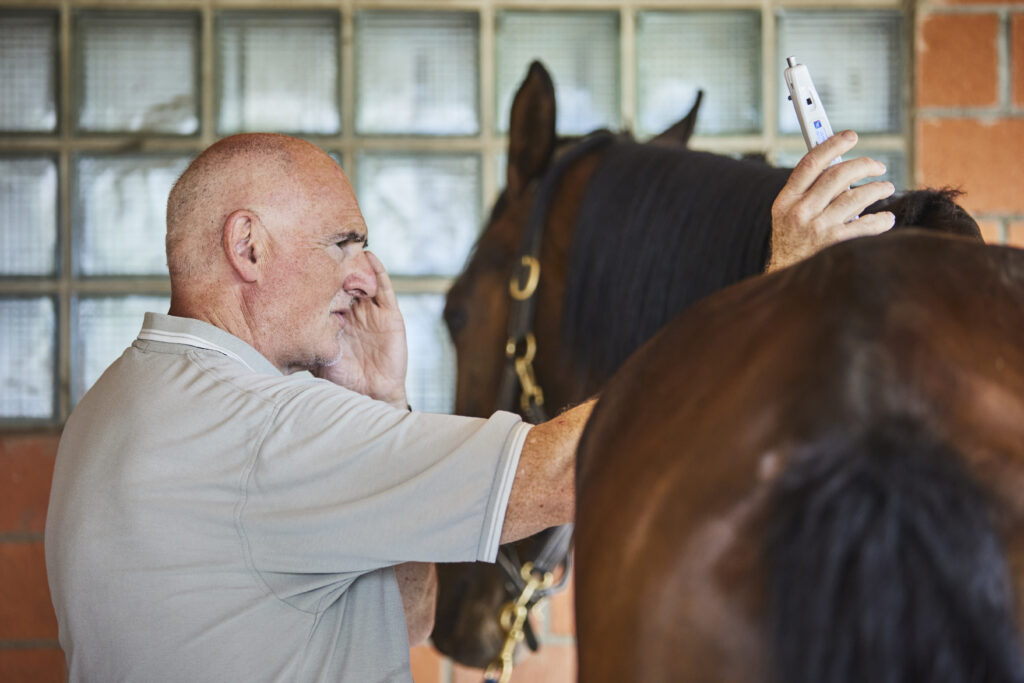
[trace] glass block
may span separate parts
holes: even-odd
[[[476,12],[406,12],[364,11],[356,15],[355,33],[356,65],[356,131],[365,134],[473,135],[479,131],[478,99],[479,65],[478,38],[479,20]]]
[[[708,135],[758,132],[762,125],[761,96],[761,17],[758,11],[743,10],[726,12],[695,11],[689,12],[640,12],[637,17],[637,134],[643,136],[657,135],[685,116],[693,105],[699,90],[704,92],[695,133]]]
[[[217,30],[218,66],[218,130],[224,134],[250,130],[319,134],[332,134],[340,131],[339,90],[339,26],[337,14],[319,12],[263,13],[224,12],[218,16]]]
[[[165,247],[167,199],[171,188],[191,160],[188,156],[137,155],[81,156],[75,160],[75,197],[72,228],[75,239],[75,272],[82,275],[156,275],[167,274]]]
[[[54,132],[57,124],[56,89],[57,15],[53,12],[0,12],[0,131],[29,132]]]
[[[50,297],[0,299],[0,418],[49,418],[53,416],[55,404],[56,335],[56,318],[54,302]]]
[[[55,160],[45,157],[29,158],[0,158],[0,275],[53,275],[56,269],[57,220],[57,170]]]
[[[899,133],[902,127],[903,77],[903,61],[901,44],[902,18],[898,11],[835,11],[780,11],[778,18],[778,116],[780,133],[800,134],[799,125],[782,76],[786,57],[793,56],[808,67],[834,130],[852,129],[860,133],[885,132]]]
[[[883,176],[867,179],[857,185],[876,180],[887,180],[893,183],[898,192],[909,188],[906,156],[905,152],[894,150],[876,150],[855,148],[850,154],[843,156],[844,160],[864,156],[872,158],[885,164],[887,171]],[[783,150],[775,153],[775,165],[781,167],[793,167],[799,162],[803,155],[803,151]]]
[[[455,376],[456,369],[454,348],[442,318],[445,299],[444,294],[400,294],[397,299],[405,322],[408,344],[410,350],[406,386],[409,403],[418,411],[439,413],[450,413],[454,410]]]
[[[198,132],[198,89],[199,19],[197,14],[189,12],[82,12],[76,16],[74,83],[77,89],[77,127],[84,131],[107,132],[138,131],[186,135]]]
[[[85,393],[133,341],[140,331],[145,312],[165,313],[169,309],[170,299],[165,296],[132,296],[79,298],[74,304],[72,314],[72,402],[77,403]]]
[[[392,274],[411,275],[455,275],[460,271],[478,234],[480,222],[480,159],[476,155],[375,153],[366,152],[358,156],[358,196],[368,226],[370,246]]]
[[[515,94],[527,74],[530,63],[535,59],[542,62],[552,77],[556,91],[557,132],[562,135],[585,134],[601,127],[618,128],[620,120],[619,93],[619,14],[612,12],[549,12],[499,11],[496,16],[497,66],[497,108],[496,117],[499,133],[508,131],[510,109]]]

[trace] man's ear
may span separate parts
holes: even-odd
[[[232,212],[224,222],[222,233],[222,247],[228,262],[241,279],[246,282],[252,282],[258,279],[259,271],[258,259],[262,256],[256,242],[255,229],[258,217],[250,211],[242,209]]]

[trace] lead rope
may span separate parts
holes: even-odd
[[[526,584],[516,600],[505,604],[500,616],[500,623],[506,634],[502,649],[496,659],[489,664],[484,674],[484,683],[509,683],[513,670],[515,648],[524,637],[524,626],[529,613],[530,603],[536,593],[546,591],[554,582],[553,572],[535,572],[533,562],[525,562],[520,573]]]

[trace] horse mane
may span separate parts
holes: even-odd
[[[779,476],[772,494],[765,552],[775,674],[773,680],[789,683],[906,682],[958,683],[1024,680],[1024,656],[1015,625],[1012,585],[999,538],[991,523],[987,500],[968,474],[957,453],[916,418],[888,416],[860,434],[832,433],[795,451],[792,465]]]
[[[975,220],[961,207],[954,201],[963,193],[959,190],[947,187],[939,189],[924,189],[905,192],[872,204],[864,212],[873,213],[880,211],[892,211],[896,218],[895,227],[923,227],[933,231],[959,235],[983,241],[980,228]]]
[[[606,149],[587,187],[576,224],[564,304],[563,331],[564,362],[572,367],[585,392],[595,391],[628,356],[674,316],[706,295],[763,270],[770,252],[771,205],[791,170],[692,150],[620,141]]]

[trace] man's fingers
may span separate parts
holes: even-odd
[[[845,223],[858,216],[869,206],[877,201],[891,196],[895,191],[894,185],[887,181],[876,181],[850,188],[837,196],[822,214],[827,223]]]
[[[373,252],[366,250],[364,252],[377,280],[377,293],[374,298],[377,304],[389,307],[397,306],[397,298],[390,278],[383,264],[380,260]]]
[[[808,152],[795,167],[783,191],[795,194],[802,194],[808,190],[836,158],[853,148],[857,141],[857,134],[851,130],[845,130],[831,137]]]
[[[868,214],[834,228],[833,236],[837,242],[858,237],[880,234],[892,228],[895,222],[895,216],[890,212],[880,212],[872,214]]]
[[[887,171],[884,164],[868,157],[859,157],[850,159],[827,169],[815,183],[828,189],[830,194],[836,195],[859,182],[869,178],[882,176]]]

